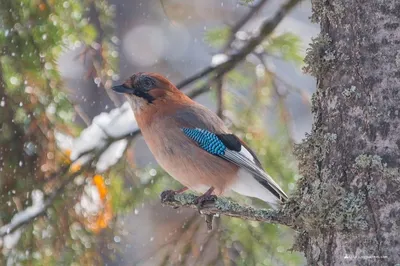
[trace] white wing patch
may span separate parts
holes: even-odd
[[[254,163],[255,163],[255,159],[254,158],[248,150],[243,146],[241,146],[241,149],[239,153],[243,155],[245,157],[252,161]]]
[[[255,175],[256,178],[259,178],[266,181],[269,185],[274,190],[280,195],[279,197],[287,198],[286,194],[284,192],[274,180],[263,170],[257,166],[254,162],[254,158],[252,157],[251,157],[253,160],[245,156],[242,152],[243,151],[238,152],[227,149],[225,152],[225,155],[221,156],[223,158],[233,163]]]
[[[236,192],[245,196],[258,198],[268,203],[275,209],[277,208],[278,198],[262,186],[260,184],[257,180],[253,178],[252,174],[247,171],[243,169],[239,169],[237,176],[237,180],[230,186],[230,189]]]

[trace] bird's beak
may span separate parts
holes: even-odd
[[[119,85],[112,87],[113,90],[118,93],[124,93],[131,94],[133,93],[133,89],[124,85],[124,84],[120,85]]]

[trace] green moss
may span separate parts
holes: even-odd
[[[346,8],[341,1],[334,1],[332,4],[334,8],[334,13],[340,17],[341,18],[343,18],[344,14],[345,14]]]
[[[311,112],[315,114],[317,111],[317,93],[313,93],[311,97]]]
[[[215,201],[215,205],[219,210],[224,211],[231,210],[236,212],[241,211],[243,207],[241,206],[237,203],[224,198],[218,198],[216,202]]]
[[[343,230],[355,230],[353,229],[368,230],[368,221],[365,220],[365,212],[368,212],[366,205],[366,193],[361,190],[356,193],[354,192],[348,193],[343,197],[339,203],[339,206],[333,218],[337,227]]]
[[[337,136],[337,134],[333,133],[327,133],[324,135],[324,139],[328,140],[330,142],[334,142],[332,143],[336,142]]]
[[[303,69],[305,72],[317,77],[326,72],[329,67],[331,63],[335,58],[335,54],[331,48],[331,38],[327,35],[321,34],[317,37],[312,39],[312,43],[310,44],[310,48],[307,49],[307,53],[304,61],[306,65]]]
[[[195,200],[197,199],[197,196],[193,194],[176,194],[174,197],[176,201],[178,201],[183,205],[188,205],[195,204]]]
[[[382,176],[387,177],[388,177],[392,180],[396,179],[400,181],[400,169],[398,168],[393,168],[385,167],[384,171],[384,175]]]
[[[321,18],[325,12],[326,6],[323,0],[313,0],[312,2],[311,0],[312,6],[312,11],[311,22],[314,23],[319,23]]]
[[[381,169],[386,165],[382,164],[382,159],[381,157],[377,155],[373,155],[371,159],[371,163],[372,167],[375,167]]]
[[[344,6],[342,2],[338,1],[335,1],[329,5],[326,4],[324,0],[312,0],[312,10],[313,12],[311,18],[311,22],[315,23],[319,23],[323,17],[327,17],[329,18],[331,23],[336,20],[333,18],[337,17],[341,20],[344,16],[346,7]]]
[[[356,92],[356,88],[353,84],[350,88],[346,88],[342,93],[342,95],[347,98],[348,98],[353,94]]]
[[[382,159],[380,156],[376,155],[371,155],[361,154],[363,155],[359,155],[355,160],[355,162],[354,166],[361,168],[368,168],[372,167],[380,169],[382,169],[384,165],[382,163]]]
[[[359,155],[355,160],[355,165],[362,168],[366,168],[369,167],[370,163],[370,160],[369,155],[361,154],[363,155]]]

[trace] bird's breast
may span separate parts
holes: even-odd
[[[238,168],[233,164],[219,157],[213,155],[203,150],[183,133],[179,127],[170,122],[166,124],[160,123],[154,123],[150,126],[142,130],[144,138],[149,148],[160,166],[179,182],[191,189],[200,192],[205,192],[209,187],[213,186],[217,195],[221,194],[236,180]]]

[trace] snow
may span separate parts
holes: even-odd
[[[13,249],[17,244],[21,236],[21,230],[19,229],[3,237],[3,254],[6,253],[8,252],[6,251]]]
[[[95,215],[99,213],[103,207],[103,203],[100,198],[100,196],[98,190],[96,186],[91,184],[87,184],[84,188],[84,192],[81,197],[81,199],[75,206],[75,211],[76,213],[84,216],[91,215]]]
[[[211,66],[214,67],[215,67],[226,62],[229,59],[227,55],[225,54],[219,53],[221,54],[216,54],[212,57],[211,62]]]
[[[136,121],[132,110],[129,103],[125,102],[121,107],[113,109],[108,113],[102,113],[94,118],[93,121],[94,124],[97,124],[103,128],[107,128],[107,132],[109,136],[116,138],[126,135],[138,129],[138,126]]]
[[[249,39],[249,34],[245,31],[238,31],[235,35],[235,36],[238,40],[245,41]]]
[[[72,147],[73,143],[73,139],[71,136],[63,134],[63,133],[56,131],[55,133],[55,137],[58,147],[63,151],[70,150]]]
[[[118,162],[126,148],[128,143],[123,137],[139,129],[129,103],[125,102],[121,107],[113,109],[109,112],[102,112],[93,119],[92,124],[82,131],[79,137],[74,139],[71,137],[58,132],[56,135],[56,139],[59,147],[63,150],[71,150],[70,160],[83,164],[92,158],[93,154],[87,154],[82,156],[82,154],[93,151],[99,151],[109,145],[106,150],[101,153],[96,164],[96,171],[101,173],[105,171],[114,164]],[[120,140],[114,140],[113,143],[109,144],[109,140],[123,138]]]
[[[123,153],[125,150],[128,143],[126,139],[122,139],[111,144],[108,149],[103,152],[100,156],[97,162],[96,166],[96,170],[99,172],[103,172],[107,170],[108,168],[117,163],[120,158],[122,157]]]
[[[6,254],[16,246],[21,236],[21,230],[23,229],[18,229],[11,233],[9,233],[11,228],[12,228],[16,225],[28,220],[42,212],[45,208],[43,198],[44,200],[44,195],[42,191],[38,190],[33,190],[31,194],[32,202],[32,206],[27,207],[26,209],[14,215],[9,224],[5,225],[0,228],[0,234],[7,233],[0,242],[3,247],[3,254]]]

